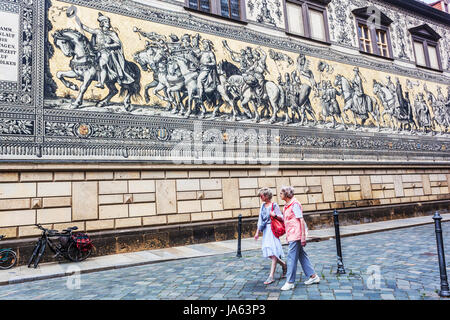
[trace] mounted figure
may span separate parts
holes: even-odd
[[[437,125],[435,126],[440,127],[440,132],[442,133],[447,132],[450,125],[450,116],[449,111],[445,103],[444,99],[440,100],[435,97],[434,94],[427,89],[426,85],[424,85],[424,90],[427,97],[426,99],[431,107],[433,114],[432,120]]]
[[[343,96],[345,104],[343,110],[344,116],[347,121],[349,120],[345,112],[349,110],[353,113],[355,128],[358,128],[357,119],[358,117],[361,121],[361,126],[364,126],[365,122],[371,114],[378,127],[378,132],[380,129],[380,115],[376,99],[365,94],[363,90],[362,83],[358,67],[354,67],[355,76],[352,82],[351,82],[343,76],[339,74],[335,77],[334,85],[338,87],[339,91]]]
[[[61,29],[52,34],[55,46],[61,50],[65,56],[72,58],[70,62],[71,71],[57,71],[57,78],[61,80],[65,86],[71,89],[80,91],[76,99],[72,105],[76,108],[82,105],[84,94],[94,79],[97,83],[96,87],[104,88],[105,84],[109,91],[108,95],[96,104],[101,107],[106,105],[110,102],[111,98],[119,92],[114,84],[118,83],[121,87],[120,95],[125,95],[124,106],[128,112],[131,108],[131,97],[138,98],[140,90],[140,70],[135,63],[128,61],[124,58],[122,44],[116,32],[111,29],[110,19],[99,12],[98,20],[100,27],[99,29],[92,29],[79,22],[81,28],[93,35],[90,42],[87,37],[78,31],[73,29]],[[65,78],[75,78],[82,81],[80,88]]]

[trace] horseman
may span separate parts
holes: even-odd
[[[213,51],[213,45],[211,41],[207,39],[203,39],[201,43],[204,49],[200,52],[199,59],[200,69],[199,74],[197,79],[198,93],[198,97],[201,101],[205,88],[212,87],[216,88],[217,82],[216,57]]]
[[[91,29],[80,22],[81,27],[83,30],[92,34],[91,42],[94,49],[98,55],[98,62],[100,69],[99,83],[95,86],[99,88],[104,88],[106,78],[107,74],[111,80],[117,78],[119,85],[126,84],[130,84],[134,82],[133,78],[125,69],[125,59],[122,44],[116,32],[111,29],[110,18],[99,12],[97,21],[98,20],[100,28],[98,29]]]
[[[316,95],[318,89],[316,81],[315,81],[313,72],[309,69],[309,63],[304,54],[300,54],[298,58],[297,59],[297,68],[299,72],[300,75],[303,76],[309,80],[311,84],[311,87],[316,91]]]
[[[267,54],[260,48],[254,50],[254,54],[252,55],[255,59],[253,65],[249,68],[248,68],[246,72],[249,76],[247,79],[249,80],[248,84],[255,87],[256,96],[258,100],[258,104],[260,104],[264,93],[264,86],[265,78],[264,76],[267,71],[267,66],[266,64]],[[252,81],[254,77],[256,81]]]

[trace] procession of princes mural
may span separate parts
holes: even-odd
[[[336,70],[334,63],[321,60],[312,63],[311,59],[301,52],[296,54],[296,59],[283,52],[249,45],[239,47],[223,39],[218,43],[197,33],[164,34],[131,25],[122,28],[131,28],[136,38],[126,40],[138,42],[142,49],[137,51],[131,56],[126,56],[119,30],[113,27],[110,18],[105,14],[98,12],[97,26],[88,26],[78,17],[76,7],[72,6],[65,11],[66,18],[76,22],[77,27],[56,28],[50,32],[49,39],[55,50],[60,50],[66,58],[64,70],[60,69],[55,72],[57,85],[67,87],[65,96],[46,100],[46,107],[87,111],[124,112],[138,114],[231,121],[260,122],[285,125],[327,128],[383,131],[416,134],[448,134],[450,126],[450,84],[445,88],[437,87],[437,93],[430,92],[426,83],[416,79],[401,78],[385,73],[384,78],[367,81],[359,67],[349,67],[352,72],[352,76],[345,76]],[[107,89],[105,96],[93,94],[94,90]],[[151,74],[151,82],[144,82],[142,76],[147,73]],[[275,64],[276,68],[268,68],[269,59]],[[121,104],[117,102],[117,96],[122,96]]]

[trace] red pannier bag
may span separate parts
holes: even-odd
[[[72,234],[72,238],[76,244],[77,248],[81,251],[86,251],[90,250],[93,246],[92,242],[89,237],[86,233],[81,233],[80,232]]]
[[[279,238],[279,237],[284,235],[286,231],[285,230],[285,226],[283,222],[277,219],[279,218],[270,216],[271,220],[271,227],[272,231],[275,236],[275,237]],[[270,211],[273,211],[273,203],[272,206],[272,210]]]

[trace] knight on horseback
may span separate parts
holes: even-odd
[[[80,24],[81,28],[85,31],[92,34],[91,42],[93,49],[97,52],[98,60],[98,64],[100,68],[99,78],[96,87],[100,88],[104,88],[105,81],[107,76],[111,79],[117,78],[119,85],[124,84],[130,84],[134,82],[134,80],[132,76],[125,71],[125,59],[122,44],[116,32],[112,30],[110,18],[99,12],[97,22],[98,20],[100,28],[94,29],[88,27],[81,23]]]

